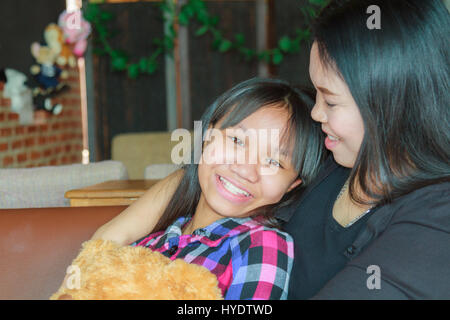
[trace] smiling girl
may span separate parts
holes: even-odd
[[[288,290],[289,276],[293,261],[293,241],[289,235],[273,227],[276,221],[273,216],[276,209],[291,204],[317,172],[323,155],[322,148],[323,142],[319,127],[309,117],[313,98],[279,80],[261,79],[251,79],[236,86],[217,99],[206,112],[202,118],[204,142],[201,162],[194,159],[193,164],[187,165],[180,183],[158,223],[151,234],[134,243],[162,253],[172,259],[180,258],[188,262],[204,266],[217,276],[219,284],[225,299],[286,299]],[[263,139],[275,131],[279,139]]]

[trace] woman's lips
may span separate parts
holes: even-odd
[[[253,198],[253,196],[245,190],[242,189],[238,187],[230,181],[227,179],[216,174],[215,176],[216,186],[219,193],[226,199],[232,202],[237,203],[241,203],[246,202]],[[240,189],[242,191],[247,193],[245,194],[237,194],[236,195],[237,191],[236,189]],[[231,188],[236,188],[234,193],[229,190]],[[227,182],[233,186],[225,186]],[[222,182],[221,178],[227,180]]]
[[[325,147],[330,150],[334,148],[339,144],[340,140],[339,138],[330,134],[323,129],[321,130],[327,135],[325,139]]]
[[[336,147],[337,144],[339,144],[340,140],[332,136],[328,135],[327,136],[325,139],[325,147],[329,150],[330,150]]]

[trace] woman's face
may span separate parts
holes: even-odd
[[[209,213],[211,221],[226,217],[247,217],[251,211],[262,206],[275,203],[281,200],[284,194],[301,183],[301,179],[296,179],[298,174],[294,169],[290,160],[290,150],[284,150],[284,145],[280,143],[277,137],[281,137],[288,121],[289,114],[286,108],[279,108],[268,106],[260,109],[243,120],[235,126],[219,130],[221,122],[217,123],[212,134],[209,138],[210,142],[205,143],[202,160],[198,168],[199,181],[202,191],[199,205]]]
[[[324,146],[332,152],[336,162],[345,167],[352,168],[354,164],[362,142],[364,134],[364,127],[362,118],[360,114],[359,109],[354,100],[347,85],[332,68],[323,65],[320,60],[318,47],[316,42],[314,42],[311,50],[309,71],[311,80],[317,90],[316,101],[311,113],[312,118],[322,124],[322,129],[327,135]]]

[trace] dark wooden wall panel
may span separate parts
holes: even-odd
[[[300,10],[301,6],[307,3],[307,0],[274,0],[274,14],[273,12],[276,41],[286,34],[294,38],[295,34],[295,29],[302,27],[304,21]],[[277,77],[290,81],[293,84],[312,85],[309,78],[309,56],[310,44],[305,44],[304,42],[299,53],[286,55],[282,63],[274,68]]]
[[[109,57],[94,57],[94,73],[97,134],[97,160],[110,158],[111,140],[117,134],[125,132],[137,132],[166,130],[166,94],[164,64],[164,58],[160,58],[160,69],[152,76],[141,76],[136,80],[131,80],[124,73],[111,72]],[[237,83],[258,75],[258,61],[246,62],[242,56],[235,52],[220,53],[212,49],[213,36],[209,33],[200,37],[194,36],[199,25],[192,20],[188,28],[189,81],[191,114],[192,121],[199,120],[205,109],[222,93]],[[157,3],[145,2],[141,3],[106,4],[101,7],[116,14],[117,18],[111,27],[123,31],[111,42],[114,47],[126,48],[128,52],[132,52],[135,58],[150,54],[153,48],[151,41],[154,37],[163,37],[163,23]],[[227,38],[232,38],[238,33],[244,33],[248,47],[256,48],[256,0],[240,1],[206,1],[210,13],[220,18],[219,27]],[[294,36],[295,28],[303,25],[300,6],[308,0],[275,0],[273,3],[272,22],[268,25],[273,26],[273,46],[280,37],[286,34]],[[295,84],[309,84],[308,66],[309,62],[309,43],[302,47],[301,53],[285,56],[282,64],[273,68],[273,76],[285,79]]]
[[[46,26],[51,23],[57,23],[59,15],[65,8],[66,4],[65,0],[0,0],[0,68],[10,68],[18,70],[30,77],[30,66],[36,62],[31,54],[30,49],[32,42],[44,42],[43,33]]]
[[[211,49],[214,37],[210,34],[206,34],[200,37],[194,36],[195,32],[199,27],[195,22],[190,26],[189,49],[191,79],[190,77],[191,92],[192,120],[199,120],[204,111],[218,96],[238,82],[257,76],[257,62],[246,62],[241,55],[235,52],[220,53]],[[211,14],[216,15],[220,18],[220,22],[219,27],[227,38],[232,39],[238,33],[244,34],[247,43],[251,48],[256,48],[256,10],[254,1],[214,1],[206,3]]]
[[[130,79],[125,72],[111,71],[109,56],[94,56],[94,73],[97,143],[96,154],[97,160],[107,159],[111,158],[111,141],[114,136],[121,133],[131,132],[166,131],[166,103],[164,61],[164,57],[160,56],[158,71],[151,75],[142,75],[135,79]],[[157,3],[144,2],[142,3],[102,4],[100,8],[115,14],[116,18],[110,22],[111,30],[121,31],[110,42],[113,48],[126,50],[131,56],[131,61],[136,62],[138,58],[150,55],[153,51],[152,40],[156,37],[163,38],[163,22]]]

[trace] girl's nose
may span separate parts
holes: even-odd
[[[230,165],[230,170],[240,177],[241,178],[248,181],[252,183],[256,183],[258,180],[258,165],[256,164],[252,164],[246,163],[244,164],[234,163]]]

